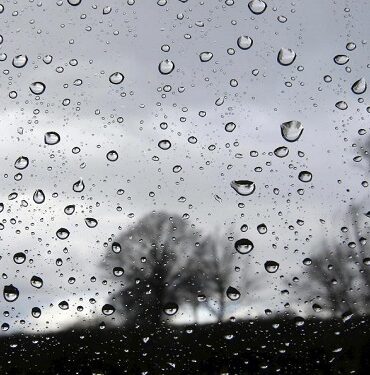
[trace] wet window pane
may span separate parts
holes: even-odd
[[[0,296],[0,374],[366,374],[369,367],[370,258],[369,151],[370,100],[367,88],[370,64],[368,6],[367,0],[352,1],[186,0],[111,0],[106,2],[83,0],[19,0],[0,3],[0,97],[1,101]]]

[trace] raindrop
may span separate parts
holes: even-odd
[[[346,44],[346,49],[349,51],[351,51],[355,49],[356,48],[356,44],[354,42],[350,42]]]
[[[16,160],[14,165],[16,169],[22,170],[26,168],[29,164],[29,159],[23,155]]]
[[[170,60],[168,59],[161,61],[158,67],[160,73],[165,75],[168,74],[169,74],[174,70],[175,66],[175,64]]]
[[[41,309],[37,307],[33,307],[31,311],[31,315],[35,318],[39,318],[41,315]]]
[[[302,182],[306,183],[311,181],[312,179],[312,174],[310,172],[306,171],[301,171],[298,176],[299,180]]]
[[[320,312],[322,311],[322,307],[319,305],[315,303],[315,304],[312,305],[312,309],[316,312]]]
[[[260,223],[257,227],[257,231],[261,234],[263,234],[267,233],[267,227],[263,222],[261,225]]]
[[[281,65],[286,66],[290,65],[294,62],[296,57],[296,53],[291,49],[281,48],[278,54],[277,59],[277,60]]]
[[[65,214],[70,215],[72,215],[75,211],[75,205],[67,205],[64,209]]]
[[[96,227],[98,223],[96,219],[92,218],[85,218],[85,222],[88,227],[90,228],[94,228]]]
[[[113,270],[113,275],[117,277],[121,277],[124,273],[124,269],[121,267],[114,267]]]
[[[312,260],[310,258],[306,258],[303,260],[303,264],[307,266],[308,266],[312,264]]]
[[[346,55],[336,55],[334,58],[334,62],[339,65],[343,65],[347,63],[349,61],[349,57]]]
[[[40,95],[45,91],[46,87],[44,83],[40,82],[33,82],[29,87],[31,92],[36,95]]]
[[[38,204],[42,204],[45,200],[45,196],[42,190],[41,189],[37,189],[34,193],[33,198],[34,202]]]
[[[102,313],[107,316],[111,315],[115,312],[115,308],[111,305],[109,304],[105,304],[102,308]]]
[[[61,301],[58,305],[59,308],[63,310],[65,310],[69,309],[69,305],[67,301]]]
[[[267,272],[271,273],[275,273],[279,268],[279,263],[270,260],[265,262],[264,266]]]
[[[294,142],[298,140],[302,134],[302,133],[304,129],[300,121],[294,120],[286,122],[285,122],[281,124],[281,134],[284,139],[289,142]]]
[[[289,150],[288,147],[284,146],[283,146],[276,148],[274,151],[275,156],[280,157],[278,158],[283,158],[287,156],[289,154]]]
[[[13,58],[12,65],[17,68],[21,68],[25,66],[26,65],[28,61],[28,57],[25,55],[18,55]]]
[[[209,52],[202,52],[199,56],[201,61],[203,62],[207,62],[211,60],[213,56],[213,53]]]
[[[57,230],[56,235],[59,239],[64,240],[68,238],[70,234],[70,233],[67,229],[63,228],[61,228]]]
[[[162,140],[158,143],[158,147],[162,149],[163,150],[168,150],[171,146],[171,142],[168,140]]]
[[[258,14],[262,14],[265,10],[267,6],[265,2],[261,0],[251,0],[248,4],[248,6],[251,12],[258,15]]]
[[[26,259],[26,255],[22,252],[17,252],[19,253],[14,254],[13,259],[16,264],[20,264],[24,263]]]
[[[67,0],[70,5],[74,6],[78,6],[81,2],[83,0]]]
[[[365,79],[363,78],[361,78],[353,84],[351,88],[353,92],[353,93],[358,94],[363,94],[366,90],[367,88],[367,84]]]
[[[163,311],[166,315],[171,316],[176,314],[178,310],[178,305],[176,303],[170,302],[168,303],[166,303],[163,309]]]
[[[83,191],[85,187],[84,183],[82,179],[80,179],[80,180],[74,183],[73,186],[73,190],[76,192],[81,192]]]
[[[226,291],[226,294],[229,299],[233,301],[235,301],[239,299],[241,294],[240,293],[236,288],[229,286]]]
[[[237,40],[237,44],[240,49],[245,50],[249,49],[253,44],[253,39],[248,36],[240,36]]]
[[[236,126],[237,125],[233,122],[228,122],[225,126],[225,131],[228,132],[233,132],[235,130]]]
[[[54,145],[60,142],[60,136],[57,132],[51,131],[50,132],[46,132],[44,136],[44,143],[48,145]]]
[[[112,251],[115,253],[120,253],[121,251],[121,245],[117,242],[113,242],[112,247]]]
[[[31,285],[36,288],[39,289],[43,286],[43,281],[40,277],[36,276],[32,276],[31,280],[30,281]]]
[[[367,266],[370,266],[370,258],[364,258],[363,260],[363,264]]]
[[[339,101],[335,104],[336,108],[337,108],[341,110],[346,110],[348,108],[348,104],[344,101]]]
[[[106,154],[106,158],[110,161],[113,162],[117,160],[118,158],[118,153],[116,151],[112,150],[110,151]]]
[[[238,240],[237,240],[234,245],[235,248],[238,253],[242,254],[246,254],[250,253],[253,249],[254,248],[254,244],[248,239],[243,238]]]
[[[254,182],[247,180],[233,180],[230,185],[237,193],[243,196],[247,196],[251,194],[255,191],[255,186]]]
[[[14,302],[19,296],[19,290],[11,284],[9,285],[5,285],[3,291],[3,295],[4,299],[8,302]]]
[[[109,81],[113,84],[118,84],[122,83],[124,79],[124,75],[123,74],[119,72],[114,72],[116,73],[111,74],[109,78]]]
[[[105,6],[103,9],[103,15],[106,15],[110,13],[112,9],[110,6]]]

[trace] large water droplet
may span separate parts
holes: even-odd
[[[281,48],[278,54],[277,59],[277,60],[281,65],[286,66],[291,65],[294,61],[296,57],[296,53],[291,49],[283,48]]]
[[[32,276],[31,280],[30,281],[31,285],[36,288],[39,289],[43,286],[43,281],[40,277],[36,276]]]
[[[237,193],[243,196],[247,196],[251,194],[255,191],[255,186],[254,182],[247,180],[233,180],[230,185]]]
[[[335,104],[336,108],[337,108],[341,110],[346,110],[348,108],[348,104],[344,101],[339,101]]]
[[[8,302],[14,302],[19,296],[19,290],[11,284],[9,285],[5,285],[3,291],[3,295],[4,299]]]
[[[65,228],[61,228],[57,230],[56,234],[59,239],[64,240],[68,238],[70,234],[70,232]]]
[[[168,140],[162,140],[158,143],[158,147],[162,149],[163,150],[168,150],[171,146],[171,142]]]
[[[286,141],[290,142],[294,142],[298,140],[302,134],[304,128],[300,121],[294,120],[286,122],[285,122],[281,124],[281,132],[282,136]]]
[[[113,242],[112,247],[112,251],[115,253],[120,253],[121,251],[121,245],[117,242]]]
[[[85,218],[85,222],[86,224],[89,228],[93,228],[97,226],[98,222],[96,219],[92,218]]]
[[[178,310],[178,305],[176,303],[170,302],[168,303],[166,303],[163,309],[163,312],[167,315],[171,316],[176,314]]]
[[[262,223],[258,225],[257,228],[258,233],[263,234],[267,233],[267,226],[263,223]]]
[[[276,148],[274,151],[275,156],[280,157],[278,158],[283,158],[287,156],[289,154],[289,150],[288,147],[284,146],[283,146]]]
[[[45,91],[46,87],[44,83],[40,82],[33,82],[29,87],[31,92],[36,95],[40,95]]]
[[[85,187],[84,183],[82,179],[80,179],[80,180],[74,183],[73,186],[73,190],[76,192],[81,192],[83,191]]]
[[[265,262],[264,266],[267,272],[272,273],[276,273],[279,268],[279,263],[270,260]]]
[[[103,314],[108,316],[113,314],[115,312],[115,308],[111,305],[109,304],[105,304],[102,308],[102,312]]]
[[[61,301],[58,305],[59,308],[63,310],[65,310],[69,309],[69,305],[67,301]]]
[[[253,44],[253,39],[248,36],[240,36],[237,40],[237,44],[240,49],[245,50],[249,49]]]
[[[24,263],[26,259],[26,255],[22,252],[17,252],[19,253],[14,254],[13,259],[16,264],[20,264]]]
[[[68,3],[73,6],[78,6],[81,2],[83,0],[68,0]]]
[[[234,131],[236,127],[236,124],[233,122],[228,122],[225,126],[225,131],[230,132]]]
[[[113,270],[113,275],[117,277],[121,277],[124,273],[124,269],[121,267],[114,267]]]
[[[367,88],[367,84],[365,79],[363,78],[361,78],[353,84],[351,90],[352,88],[353,93],[358,94],[362,94],[365,92]]]
[[[34,193],[33,198],[34,202],[38,204],[42,204],[45,200],[45,196],[42,190],[41,189],[37,189]]]
[[[16,160],[14,165],[16,169],[22,170],[26,168],[29,164],[29,159],[23,155]]]
[[[158,67],[160,73],[166,75],[166,74],[170,74],[174,69],[175,68],[175,64],[170,60],[168,59],[161,61]]]
[[[235,301],[239,299],[241,294],[240,293],[236,288],[229,286],[226,291],[226,294],[229,299],[233,301]]]
[[[110,151],[106,154],[106,158],[110,161],[113,162],[117,160],[118,158],[118,153],[116,151],[112,150]]]
[[[68,205],[64,208],[64,212],[68,215],[72,215],[75,211],[75,205]]]
[[[25,55],[18,55],[14,57],[12,61],[12,65],[17,68],[21,68],[25,66],[26,65],[28,61],[28,57]]]
[[[312,174],[308,171],[301,171],[298,176],[299,180],[302,182],[306,183],[311,181],[312,179]]]
[[[339,65],[343,65],[347,63],[349,61],[349,57],[346,55],[336,55],[334,58],[334,62]]]
[[[44,143],[48,145],[54,145],[60,142],[60,136],[57,132],[51,131],[50,132],[46,132],[44,136]]]
[[[235,248],[237,252],[238,252],[241,254],[246,254],[250,253],[253,249],[254,248],[254,244],[248,239],[243,238],[238,240],[237,240],[234,245]]]
[[[111,74],[109,78],[109,81],[113,84],[118,84],[122,83],[124,79],[124,75],[123,74],[119,72],[114,72],[116,73]]]
[[[251,0],[248,4],[248,6],[251,12],[258,15],[258,14],[262,14],[265,10],[267,6],[265,2],[261,0]]]
[[[213,53],[209,52],[202,52],[199,57],[202,62],[207,62],[211,60],[213,56]]]
[[[31,311],[31,315],[35,318],[39,318],[41,315],[41,309],[37,307],[33,307]]]

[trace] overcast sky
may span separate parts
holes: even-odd
[[[104,3],[84,0],[76,7],[65,1],[3,1],[4,10],[1,14],[0,77],[1,132],[0,143],[2,220],[0,265],[3,275],[0,286],[14,284],[20,291],[19,299],[11,304],[0,298],[1,311],[11,312],[3,321],[11,324],[11,329],[51,329],[90,317],[92,311],[101,316],[101,308],[118,283],[101,284],[107,277],[99,266],[107,250],[104,245],[152,210],[189,215],[189,220],[205,233],[225,232],[225,236],[248,237],[256,246],[251,254],[234,258],[242,271],[235,275],[234,285],[243,293],[243,273],[262,274],[261,288],[250,296],[248,302],[237,302],[229,307],[230,314],[256,314],[267,308],[281,310],[281,277],[300,276],[303,269],[302,260],[318,251],[324,238],[342,240],[340,228],[349,222],[345,215],[352,203],[357,203],[366,213],[369,190],[360,183],[369,177],[367,161],[353,162],[355,155],[362,155],[367,136],[358,134],[359,129],[369,130],[369,94],[355,95],[351,90],[352,84],[361,78],[369,80],[370,54],[367,38],[370,34],[368,1],[267,1],[266,12],[255,16],[248,8],[247,1],[236,0],[229,6],[223,1],[168,0],[163,7],[154,1],[136,1],[132,6],[121,0]],[[280,124],[292,120],[299,120],[305,128],[298,142],[288,143],[281,137]],[[251,180],[257,188],[251,196],[239,196],[230,186],[231,180]],[[280,48],[291,48],[296,54],[296,60],[289,66],[278,64],[277,57]],[[158,64],[165,59],[173,61],[175,68],[168,76],[159,73]],[[268,275],[262,266],[266,260],[276,260],[281,266],[277,273]],[[49,131],[57,132],[61,139],[57,145],[44,145],[44,134]],[[253,39],[253,45],[247,50],[239,49],[237,39],[244,35]],[[13,67],[12,60],[16,55],[27,55],[29,62],[22,68]],[[45,285],[37,291],[28,283],[33,274],[42,277]],[[47,89],[39,97],[28,88],[34,82],[43,82]],[[21,265],[14,264],[13,254],[28,249],[27,261]],[[23,171],[13,165],[19,156],[27,156],[30,164]],[[278,146],[287,146],[290,153],[284,158],[278,158],[272,153]],[[54,235],[61,226],[70,230],[69,239],[62,241]],[[32,198],[36,189],[43,189],[45,202],[37,205]],[[312,182],[304,183],[298,179],[299,171],[312,172]],[[108,78],[117,71],[125,77],[121,84],[112,84]],[[30,316],[33,306],[41,307],[44,313],[38,321]],[[96,229],[88,228],[84,221],[87,216],[99,220]],[[336,55],[347,55],[350,61],[339,66],[333,60]],[[72,187],[82,177],[86,189],[78,194]],[[76,212],[68,217],[62,210],[69,204],[76,204]],[[266,223],[269,232],[262,236],[255,230],[259,223]],[[120,158],[114,162],[108,161],[105,154],[114,149]],[[70,301],[70,309],[62,312],[57,305],[62,300]],[[214,56],[207,62],[201,62],[199,54],[210,51]],[[160,140],[169,140],[172,147],[164,151],[158,147]],[[227,122],[234,122],[237,128],[231,133],[224,131]],[[340,111],[334,104],[344,100],[349,108]],[[250,229],[244,234],[238,228],[246,223]],[[52,55],[52,63],[45,64],[44,55]],[[71,275],[77,279],[73,286],[66,282]],[[85,306],[84,313],[75,312],[78,304]],[[350,41],[357,47],[351,51],[345,48]],[[7,197],[14,191],[19,195],[13,201]],[[56,258],[63,258],[63,266],[55,265]],[[179,173],[172,172],[175,165],[183,167]],[[109,14],[102,14],[105,6],[111,6]],[[77,155],[71,151],[74,147],[82,149]],[[88,302],[93,296],[97,301],[95,306]],[[185,312],[179,319],[192,319]],[[196,137],[197,143],[189,143],[189,137]],[[22,173],[22,179],[15,181],[16,173]],[[331,76],[331,82],[324,82],[325,75]],[[297,226],[297,219],[303,220],[305,225]],[[238,83],[235,88],[229,82],[234,79]],[[214,104],[223,97],[223,105]],[[169,125],[161,130],[162,121]]]

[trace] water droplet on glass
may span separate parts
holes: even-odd
[[[334,58],[334,62],[339,65],[343,65],[347,63],[349,61],[349,57],[346,55],[336,55]]]
[[[105,304],[102,308],[102,313],[107,316],[111,315],[115,312],[115,308],[111,305],[109,304]]]
[[[160,73],[165,75],[168,74],[169,74],[174,70],[175,66],[175,64],[170,60],[168,59],[161,61],[158,67]]]
[[[22,252],[17,252],[19,253],[14,254],[13,259],[16,264],[20,264],[24,263],[26,259],[26,255]]]
[[[45,91],[46,87],[44,83],[40,82],[33,82],[29,87],[31,92],[36,95],[40,95]]]
[[[247,196],[251,194],[255,191],[255,186],[254,182],[247,180],[233,180],[230,185],[237,193],[243,196]]]
[[[261,0],[251,0],[248,4],[248,6],[251,12],[258,15],[258,14],[262,14],[265,10],[267,6],[265,2]]]
[[[31,280],[30,281],[31,285],[36,288],[38,289],[42,287],[43,285],[43,281],[40,277],[36,276],[32,276]]]
[[[167,315],[171,316],[176,314],[178,310],[178,305],[176,303],[170,302],[164,305],[163,312]]]
[[[303,264],[307,266],[308,266],[312,264],[312,260],[310,258],[306,258],[303,260]]]
[[[4,299],[8,302],[14,302],[19,296],[19,290],[11,284],[9,285],[5,285],[3,291],[3,295]]]
[[[267,226],[263,223],[262,223],[257,226],[257,230],[260,234],[264,234],[267,233]]]
[[[298,176],[299,180],[302,182],[306,183],[311,181],[312,179],[312,174],[310,172],[306,171],[301,171]]]
[[[59,308],[63,310],[65,310],[69,309],[69,305],[67,301],[61,301],[58,305]]]
[[[70,215],[72,215],[75,211],[75,205],[67,205],[64,209],[65,214]]]
[[[25,66],[26,65],[28,61],[28,57],[25,55],[18,55],[14,57],[12,61],[12,65],[17,68],[21,68]]]
[[[235,130],[236,126],[237,125],[233,122],[228,122],[225,126],[225,131],[227,132],[231,132]]]
[[[278,158],[283,158],[287,156],[289,154],[289,150],[288,147],[284,146],[283,146],[276,148],[274,151],[275,156],[280,157]]]
[[[124,273],[124,269],[121,267],[114,267],[113,270],[113,275],[117,277],[121,277]]]
[[[68,3],[73,6],[78,6],[81,2],[83,0],[68,0]]]
[[[294,62],[296,57],[296,53],[291,49],[283,48],[281,48],[278,54],[277,59],[277,60],[281,65],[286,66],[290,65]]]
[[[281,124],[281,134],[284,139],[289,142],[294,142],[298,140],[302,134],[304,128],[300,121],[294,120],[286,122],[285,122]]]
[[[115,161],[118,159],[118,153],[116,151],[112,150],[110,151],[106,154],[106,158],[110,161],[114,162]]]
[[[203,62],[207,62],[211,60],[213,56],[213,53],[209,52],[202,52],[199,56],[201,61]]]
[[[265,262],[264,266],[267,272],[272,273],[276,273],[279,268],[279,263],[270,260]]]
[[[245,50],[249,49],[253,44],[253,39],[248,36],[240,36],[237,40],[237,44],[240,49]]]
[[[114,72],[116,73],[111,74],[109,78],[109,81],[113,84],[118,84],[122,83],[124,79],[124,75],[123,74],[119,72]]]
[[[80,179],[80,180],[74,183],[73,186],[73,190],[76,192],[81,192],[83,191],[85,187],[84,183],[82,179]]]
[[[239,299],[241,295],[239,291],[236,288],[229,286],[226,291],[226,294],[229,299],[233,301],[235,301]]]
[[[70,233],[67,229],[63,228],[61,228],[57,230],[56,234],[59,239],[64,240],[68,238],[70,234]]]
[[[346,110],[348,108],[348,104],[344,101],[339,101],[335,104],[336,108],[337,108],[341,110]]]
[[[322,307],[319,305],[315,303],[315,304],[312,305],[312,309],[316,312],[320,312],[322,311]]]
[[[237,240],[234,245],[235,248],[237,252],[238,252],[241,254],[246,254],[250,253],[253,249],[254,248],[254,244],[248,239],[243,238],[238,240]]]
[[[364,258],[363,260],[363,264],[367,266],[370,266],[370,258]]]
[[[31,315],[35,318],[39,318],[41,315],[41,309],[37,307],[33,307],[31,311]]]
[[[103,15],[106,15],[110,13],[112,9],[110,6],[105,6],[103,9]]]
[[[113,242],[112,247],[112,251],[115,253],[120,253],[121,251],[121,245],[117,242]]]
[[[60,136],[57,132],[51,131],[50,132],[46,132],[44,136],[44,143],[48,145],[54,145],[60,142]]]
[[[356,44],[354,42],[350,42],[346,44],[346,49],[349,51],[351,51],[355,49],[356,48]]]
[[[29,159],[23,155],[16,160],[14,165],[16,169],[22,170],[26,168],[29,164]]]
[[[367,84],[365,79],[363,78],[361,78],[353,84],[351,90],[352,88],[353,93],[358,94],[362,94],[365,92],[367,88]]]
[[[168,140],[162,140],[158,143],[158,147],[162,149],[163,150],[168,150],[171,146],[171,142]]]
[[[86,224],[89,228],[93,228],[97,226],[98,222],[96,219],[92,218],[85,218],[85,222]]]
[[[42,190],[41,189],[37,189],[34,193],[33,198],[34,202],[38,204],[42,204],[45,200],[45,196]]]

